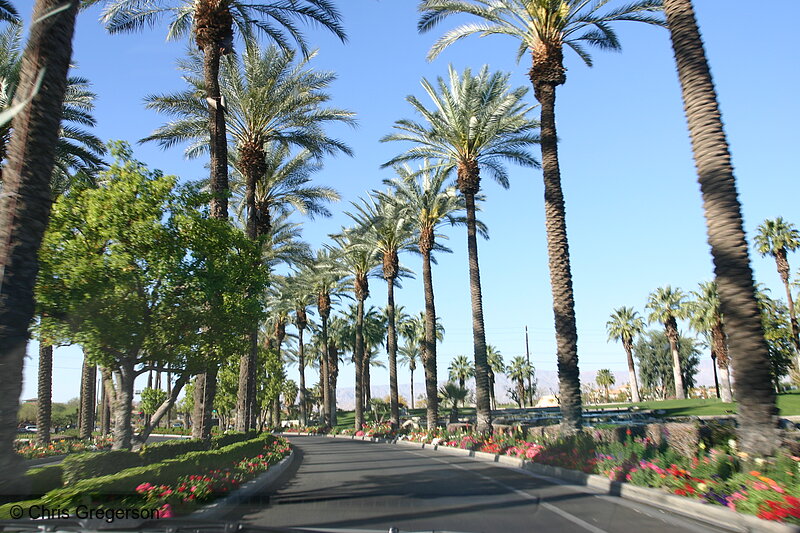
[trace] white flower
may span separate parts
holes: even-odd
[[[728,442],[730,449],[735,451],[737,447],[737,443],[736,443],[735,439],[729,439]]]
[[[760,466],[764,464],[765,460],[763,458],[759,457],[754,459],[755,463]]]
[[[431,444],[435,446],[439,444],[441,442],[441,438],[437,437],[438,438],[434,438],[431,442]]]

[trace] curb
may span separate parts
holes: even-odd
[[[30,468],[36,466],[45,464],[54,463],[62,460],[68,456],[68,454],[61,454],[26,460],[25,459],[23,463],[26,468]]]
[[[452,455],[466,456],[480,461],[495,463],[500,466],[525,470],[535,475],[553,478],[574,484],[586,486],[609,495],[644,504],[719,527],[724,524],[725,528],[744,533],[800,533],[800,526],[763,520],[751,515],[742,514],[725,507],[706,504],[670,494],[658,489],[638,486],[612,481],[605,477],[548,465],[534,463],[518,458],[462,449],[395,439],[381,439],[370,437],[358,437],[343,435],[328,436],[335,438],[399,445],[422,449],[430,449]]]
[[[235,506],[261,492],[266,490],[277,481],[280,476],[291,466],[298,456],[292,448],[289,455],[271,467],[267,471],[242,485],[235,491],[223,498],[204,506],[186,517],[190,519],[203,520],[217,520],[226,514]]]

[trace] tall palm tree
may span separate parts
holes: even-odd
[[[33,20],[38,22],[31,26],[22,64],[18,93],[21,101],[33,94],[32,100],[15,115],[12,125],[13,134],[9,146],[9,164],[4,175],[3,194],[0,198],[0,368],[0,470],[3,474],[0,484],[0,494],[13,493],[19,478],[20,461],[13,448],[18,404],[22,386],[22,372],[29,327],[34,315],[34,289],[38,268],[37,256],[50,215],[51,199],[50,182],[53,172],[72,50],[72,40],[79,3],[75,0],[66,4],[61,0],[36,0],[33,10]],[[14,12],[10,4],[4,3],[0,8],[0,18],[13,18]],[[50,13],[60,7],[66,8],[56,14]]]
[[[505,366],[502,355],[498,349],[493,345],[487,345],[487,360],[489,368],[489,374],[491,401],[492,409],[496,409],[496,395],[495,391],[496,377],[497,374],[501,374],[505,372]]]
[[[337,299],[345,292],[346,284],[345,278],[346,274],[328,249],[319,249],[312,260],[306,263],[303,269],[303,276],[308,282],[309,287],[313,289],[315,294],[317,311],[320,317],[321,325],[320,334],[321,338],[320,365],[323,387],[323,415],[325,419],[325,424],[336,425],[336,377],[338,362],[338,354],[331,355],[331,339],[329,335],[329,321],[332,305],[332,299]]]
[[[425,310],[423,315],[422,359],[425,376],[426,396],[426,412],[428,428],[435,428],[438,420],[438,388],[436,350],[439,322],[436,316],[431,264],[436,261],[432,255],[434,251],[451,252],[439,242],[448,237],[438,232],[443,225],[466,225],[466,218],[459,214],[466,209],[464,197],[457,195],[455,187],[447,186],[448,173],[441,167],[431,165],[427,159],[417,173],[406,165],[394,167],[399,177],[389,180],[384,180],[384,184],[391,188],[391,194],[382,195],[383,201],[395,201],[401,208],[414,227],[417,235],[417,245],[422,258],[422,270]],[[476,219],[476,228],[482,235],[486,235],[486,227]]]
[[[520,408],[524,407],[526,400],[525,382],[533,375],[533,369],[524,356],[515,356],[512,360],[505,372],[511,380],[515,382],[517,390],[516,394],[518,403]]]
[[[781,216],[773,220],[765,220],[758,228],[758,232],[755,237],[756,250],[762,257],[769,255],[775,259],[778,272],[785,289],[789,311],[793,342],[795,347],[796,365],[800,369],[800,333],[794,308],[794,304],[790,287],[790,269],[787,252],[797,250],[800,246],[800,233],[793,224],[786,222]]]
[[[664,7],[676,62],[705,211],[710,246],[715,266],[715,280],[718,286],[722,313],[726,318],[728,345],[736,374],[735,390],[738,401],[738,433],[741,448],[748,453],[771,454],[777,445],[778,413],[775,394],[770,384],[770,360],[757,301],[733,170],[713,82],[692,5],[691,0],[664,0]]]
[[[368,277],[373,274],[378,264],[375,250],[361,239],[351,230],[345,230],[341,233],[332,237],[337,248],[331,248],[331,252],[341,264],[344,271],[348,273],[351,278],[352,289],[356,300],[355,338],[353,356],[355,364],[355,383],[356,395],[354,425],[357,430],[361,429],[364,423],[364,386],[363,377],[364,360],[366,351],[364,340],[364,303],[369,294],[369,288]]]
[[[105,5],[102,17],[108,31],[114,33],[137,31],[154,24],[163,17],[169,18],[167,39],[180,39],[191,33],[194,41],[203,54],[203,84],[206,103],[208,140],[210,159],[211,217],[228,219],[228,155],[225,116],[225,102],[220,91],[220,58],[233,52],[234,26],[246,40],[259,31],[288,51],[290,41],[294,41],[306,54],[307,47],[303,36],[295,25],[297,20],[318,24],[344,40],[346,35],[340,24],[340,15],[329,0],[301,0],[294,2],[252,2],[245,0],[171,0],[143,6],[140,0],[90,0],[89,4],[102,1]],[[210,437],[210,415],[216,386],[205,383],[216,378],[217,364],[210,359],[206,372],[199,374],[196,380],[197,390],[194,436],[206,438]]]
[[[456,355],[448,366],[449,380],[454,382],[458,382],[459,387],[465,388],[466,384],[466,380],[475,376],[475,368],[466,355]]]
[[[419,7],[422,15],[418,25],[419,32],[429,31],[449,15],[467,14],[481,19],[483,23],[462,25],[446,33],[432,47],[428,55],[430,61],[456,41],[474,34],[483,36],[497,34],[510,36],[519,41],[518,60],[527,52],[531,52],[532,66],[528,74],[541,107],[541,143],[544,180],[546,229],[555,322],[562,416],[565,431],[576,431],[581,425],[580,388],[573,289],[566,227],[565,210],[558,157],[555,111],[556,88],[566,82],[566,69],[563,65],[563,47],[570,47],[589,67],[593,63],[583,44],[611,50],[620,50],[620,44],[610,23],[618,20],[639,21],[652,24],[663,24],[663,19],[654,14],[662,0],[638,0],[604,13],[600,12],[608,0],[592,2],[585,0],[421,0]]]
[[[459,75],[451,65],[449,71],[449,82],[439,76],[435,86],[423,78],[422,85],[433,103],[433,109],[428,109],[412,95],[406,99],[424,119],[426,124],[405,120],[396,121],[394,128],[398,131],[385,137],[381,141],[405,141],[413,144],[409,150],[387,162],[384,166],[426,158],[439,160],[445,171],[455,169],[457,173],[457,186],[465,200],[468,257],[473,326],[473,337],[476,378],[477,431],[491,432],[491,415],[485,335],[477,244],[476,197],[480,190],[480,171],[485,170],[504,188],[508,187],[508,177],[503,161],[510,161],[525,166],[538,166],[536,161],[527,148],[539,140],[534,131],[537,124],[527,116],[531,108],[521,101],[528,90],[521,87],[512,90],[509,86],[509,74],[491,73],[486,65],[474,76],[469,68]]]
[[[641,401],[633,357],[633,347],[634,339],[643,333],[645,326],[644,321],[632,307],[621,307],[613,311],[606,325],[609,340],[618,341],[622,342],[627,358],[631,391],[632,402],[637,403]]]
[[[410,408],[414,410],[414,373],[416,369],[417,362],[420,358],[419,344],[410,339],[406,338],[403,346],[399,347],[398,352],[400,356],[399,361],[402,364],[408,366],[410,373]]]
[[[690,323],[693,329],[704,334],[708,340],[711,352],[712,361],[719,369],[722,379],[722,387],[718,390],[719,396],[724,402],[732,402],[732,394],[729,367],[730,363],[724,322],[720,307],[720,302],[716,283],[712,281],[701,283],[698,291],[692,291],[693,301],[689,302],[688,308]]]
[[[661,287],[649,295],[648,301],[645,307],[650,311],[648,319],[651,323],[658,322],[664,326],[669,343],[673,358],[673,369],[675,392],[675,399],[685,399],[685,393],[681,370],[678,346],[679,336],[676,319],[685,318],[687,314],[686,297],[681,290],[668,285],[665,287]]]
[[[308,271],[301,270],[301,272],[290,279],[289,292],[288,298],[292,301],[294,308],[294,313],[295,325],[298,331],[298,361],[299,375],[300,421],[302,426],[307,426],[308,414],[306,410],[305,391],[305,356],[304,333],[309,324],[308,313],[308,308],[315,301],[316,294],[308,276]]]
[[[364,199],[359,203],[353,203],[354,209],[346,214],[356,223],[356,228],[368,244],[375,249],[381,260],[381,274],[387,284],[387,304],[386,308],[387,330],[386,346],[389,364],[390,398],[390,424],[395,428],[399,427],[400,420],[397,375],[397,335],[394,290],[399,278],[404,274],[408,276],[410,272],[401,266],[399,260],[399,253],[413,250],[415,242],[412,223],[395,201],[376,201],[377,194],[373,194],[369,200]]]

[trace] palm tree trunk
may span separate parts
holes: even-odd
[[[245,432],[252,428],[251,424],[253,419],[254,397],[254,392],[255,381],[254,377],[258,347],[258,332],[256,328],[256,331],[250,331],[248,335],[248,349],[240,356],[238,381],[237,404],[236,431]]]
[[[34,92],[39,74],[43,75],[38,92],[31,102],[14,118],[7,165],[3,177],[3,194],[0,198],[0,473],[0,493],[13,493],[19,481],[20,460],[13,447],[28,334],[28,329],[34,314],[34,286],[38,270],[37,256],[49,218],[51,203],[50,184],[72,50],[72,41],[79,2],[71,1],[67,9],[55,15],[44,18],[51,10],[64,5],[64,0],[36,0],[31,19],[41,21],[32,25],[23,58],[17,93],[18,98],[26,97]]]
[[[537,98],[541,104],[541,126],[540,139],[544,180],[545,212],[548,254],[555,323],[562,427],[567,434],[580,430],[582,423],[579,367],[578,362],[577,335],[570,261],[565,216],[565,204],[562,190],[557,147],[557,137],[555,117],[556,87],[550,83],[534,84]]]
[[[111,430],[110,401],[108,393],[108,386],[107,382],[108,380],[107,371],[101,367],[100,369],[101,379],[101,395],[100,418],[100,430],[102,435],[108,435]]]
[[[725,366],[725,367],[719,365],[719,359],[718,361],[718,367],[721,380],[720,395],[721,401],[728,403],[733,402],[733,398],[731,386],[730,375],[730,371],[729,367]]]
[[[631,389],[632,401],[633,403],[637,403],[641,401],[638,384],[632,352],[632,346],[630,342],[623,342],[623,345],[626,352],[629,374],[629,380]]]
[[[476,430],[482,434],[490,434],[492,430],[491,411],[489,396],[488,370],[480,277],[478,258],[476,222],[475,193],[465,193],[467,221],[467,236],[470,288],[472,307],[473,334],[475,369],[476,395]]]
[[[518,403],[520,408],[524,407],[525,394],[524,393],[524,384],[522,379],[518,379],[517,382],[517,387]]]
[[[432,277],[430,248],[421,246],[423,274],[425,309],[424,332],[424,338],[422,358],[425,379],[426,399],[426,410],[427,426],[429,430],[436,429],[438,421],[438,385],[436,355],[436,318]]]
[[[327,350],[328,372],[329,394],[329,402],[328,407],[330,414],[330,423],[331,427],[335,427],[337,424],[337,400],[336,396],[338,372],[338,353],[334,344],[330,343]]]
[[[299,335],[298,356],[299,377],[300,417],[300,423],[304,428],[307,424],[307,415],[305,397],[306,397],[305,390],[305,358],[304,349],[303,328],[299,328],[298,335]]]
[[[410,390],[410,409],[414,409],[414,367],[411,367],[410,370],[411,377]]]
[[[371,383],[370,378],[371,362],[369,356],[365,350],[365,355],[363,359],[363,376],[364,408],[365,410],[369,410],[370,406],[371,396]]]
[[[364,300],[359,298],[357,304],[357,314],[356,321],[354,362],[355,364],[355,402],[354,425],[356,431],[361,430],[364,423],[364,379],[363,370],[364,348],[363,330],[364,310]]]
[[[52,407],[52,377],[53,355],[53,346],[40,339],[39,346],[38,388],[37,399],[37,441],[41,444],[48,444],[50,441],[50,430],[52,423],[51,419]]]
[[[328,342],[328,313],[321,317],[322,327],[321,333],[323,346],[320,355],[320,380],[323,397],[322,402],[323,426],[332,427],[335,425],[335,398],[330,397],[336,392],[331,390],[331,366]]]
[[[777,431],[778,421],[775,393],[771,386],[769,356],[756,299],[752,273],[729,151],[718,107],[716,94],[692,6],[691,0],[664,0],[664,6],[676,61],[706,215],[709,241],[714,262],[722,312],[726,322],[729,349],[736,373],[735,390],[738,401],[739,442],[741,450],[753,454],[772,454],[779,442]]]
[[[392,428],[397,429],[399,426],[399,399],[397,373],[397,337],[395,319],[394,284],[394,278],[387,280],[387,313],[388,317],[387,334],[387,351],[389,362],[390,396],[390,421]]]
[[[792,340],[795,350],[795,364],[796,368],[800,369],[800,333],[794,308],[794,303],[791,292],[789,275],[790,271],[789,265],[785,248],[781,248],[775,256],[778,272],[784,286],[786,295],[790,319],[790,327]]]
[[[95,407],[94,403],[96,380],[96,365],[89,362],[88,358],[84,355],[81,379],[80,398],[79,404],[80,412],[79,437],[82,439],[90,439],[94,428],[94,422]]]
[[[669,341],[672,359],[674,386],[674,394],[676,399],[685,399],[685,393],[679,353],[679,336],[676,323],[674,318],[670,318],[665,325],[666,335]]]

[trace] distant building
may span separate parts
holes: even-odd
[[[555,407],[559,406],[559,402],[555,395],[545,395],[540,398],[537,403],[535,407]]]

